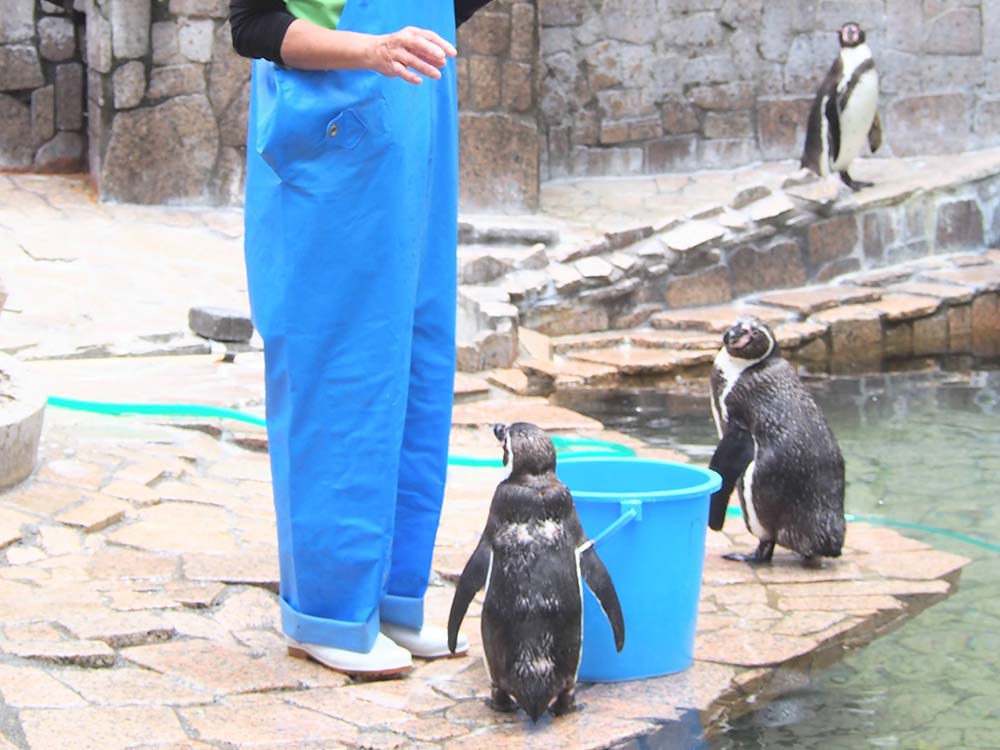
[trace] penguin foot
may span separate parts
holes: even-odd
[[[771,541],[761,541],[757,549],[752,553],[742,553],[736,552],[723,555],[724,559],[747,563],[753,565],[768,563],[772,560],[775,542]]]
[[[498,712],[505,713],[512,713],[518,711],[518,705],[506,691],[494,687],[491,691],[491,697],[484,701],[488,707]]]
[[[573,690],[565,690],[559,694],[549,709],[553,716],[561,716],[582,710],[585,704],[578,704],[575,699],[575,695]]]
[[[858,191],[865,188],[871,187],[875,184],[872,182],[855,180],[845,171],[839,172],[841,181],[849,188],[853,191],[857,192]]]
[[[723,558],[728,560],[747,563],[752,565],[761,564],[768,561],[760,560],[758,557],[756,552],[752,553],[741,553],[736,552],[723,555]]]

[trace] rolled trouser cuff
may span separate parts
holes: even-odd
[[[341,621],[312,616],[297,611],[281,598],[282,631],[288,636],[299,642],[326,646],[364,653],[371,651],[379,631],[380,620],[378,611],[374,611],[367,621],[362,623]]]
[[[382,620],[419,631],[423,626],[424,614],[424,597],[408,597],[388,594],[383,597],[380,606],[380,616]]]

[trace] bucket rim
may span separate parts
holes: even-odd
[[[571,490],[574,499],[583,498],[618,500],[623,498],[634,499],[683,499],[711,494],[721,487],[722,477],[714,470],[692,464],[658,459],[635,457],[572,457],[560,458],[557,464],[557,475],[559,466],[567,464],[581,464],[585,463],[602,464],[648,464],[683,468],[701,475],[705,480],[699,484],[686,486],[681,488],[645,491],[614,491],[610,492],[581,490]]]

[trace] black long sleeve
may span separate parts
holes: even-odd
[[[284,0],[230,0],[230,12],[229,16],[233,46],[237,53],[244,57],[268,59],[275,62],[282,63],[280,51],[284,36],[288,28],[296,18],[287,11]]]
[[[262,58],[281,63],[282,61],[280,52],[284,36],[289,26],[296,19],[287,10],[283,0],[230,0],[230,11],[229,16],[234,50],[241,56],[255,58]],[[470,18],[478,10],[487,4],[490,0],[454,0],[456,21],[458,27]]]
[[[471,18],[474,13],[486,5],[491,0],[455,0],[455,7],[456,27],[460,25]]]

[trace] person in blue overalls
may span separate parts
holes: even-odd
[[[245,212],[245,251],[252,316],[264,343],[268,435],[278,533],[282,624],[292,656],[308,657],[345,673],[372,677],[399,674],[411,668],[411,656],[430,658],[450,655],[444,628],[424,623],[423,604],[444,491],[455,363],[457,204],[457,114],[454,41],[456,26],[488,0],[231,0],[230,11],[234,48],[253,61],[248,128]]]

